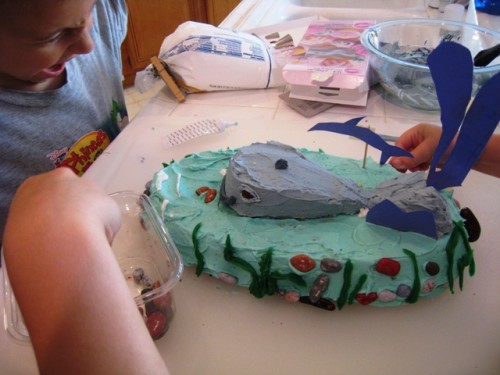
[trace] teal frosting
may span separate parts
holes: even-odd
[[[458,267],[448,267],[449,254],[445,251],[451,233],[444,234],[438,240],[411,232],[405,233],[368,223],[359,215],[340,215],[335,217],[302,220],[241,217],[216,199],[206,204],[203,195],[197,195],[196,190],[203,186],[219,190],[223,176],[236,150],[227,149],[197,153],[169,165],[155,174],[151,186],[151,200],[163,219],[187,266],[192,265],[217,278],[224,274],[231,275],[236,284],[247,288],[255,286],[257,275],[265,275],[264,294],[273,294],[275,290],[281,294],[292,293],[302,296],[309,296],[312,285],[319,275],[326,274],[329,278],[328,286],[320,297],[336,302],[353,303],[356,293],[384,295],[370,303],[376,306],[391,306],[407,303],[407,295],[398,295],[401,286],[415,289],[415,272],[418,267],[419,285],[436,285],[430,290],[413,291],[412,296],[429,297],[449,288],[449,278],[458,277]],[[366,162],[366,169],[362,169],[362,161],[332,156],[322,152],[300,149],[305,156],[328,170],[352,181],[364,188],[372,188],[399,174],[389,166],[382,166],[370,159]],[[353,265],[349,275],[349,285],[345,287],[344,272],[325,271],[320,268],[321,259],[335,259],[345,267],[349,262]],[[392,258],[401,264],[400,271],[396,276],[385,275],[374,269],[380,258]],[[455,260],[465,256],[469,265],[473,266],[470,247],[465,236],[460,235],[453,251]],[[301,272],[291,264],[290,259],[297,254],[307,254],[315,264],[309,272]],[[454,223],[463,223],[462,219],[450,193],[442,192]],[[425,272],[425,266],[429,261],[440,264],[440,272],[432,277]],[[225,248],[228,235],[230,236],[230,254],[226,251],[232,261],[225,259]],[[196,252],[193,244],[193,232],[199,223],[203,224],[196,229]],[[411,249],[414,259],[406,254],[402,249]],[[286,277],[282,275],[296,275],[301,278]],[[254,272],[246,267],[251,266]]]

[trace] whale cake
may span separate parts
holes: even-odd
[[[258,299],[268,295],[279,295],[292,302],[299,301],[330,310],[342,309],[351,304],[391,306],[417,302],[421,298],[435,296],[444,290],[461,289],[466,275],[474,273],[473,251],[469,242],[476,238],[467,231],[476,222],[471,218],[466,220],[448,190],[439,191],[427,185],[423,172],[401,174],[388,166],[382,166],[369,159],[363,169],[361,161],[333,156],[320,151],[298,149],[276,142],[252,144],[243,148],[200,152],[174,162],[155,174],[150,186],[150,198],[163,219],[187,266],[194,266],[198,275],[205,272],[225,282],[246,288]]]

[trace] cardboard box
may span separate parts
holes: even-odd
[[[310,24],[301,40],[292,52],[290,60],[283,68],[283,77],[291,88],[290,97],[299,99],[358,106],[366,106],[370,86],[368,77],[369,70],[368,54],[359,41],[363,30],[376,23],[369,20],[341,20],[337,21],[329,20],[317,20]]]

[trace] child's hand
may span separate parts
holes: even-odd
[[[395,144],[397,146],[412,153],[414,157],[413,158],[405,157],[392,157],[389,162],[393,167],[401,172],[405,172],[409,170],[413,172],[427,170],[429,167],[433,156],[441,135],[441,128],[435,125],[423,124],[419,124],[405,132],[399,137]]]

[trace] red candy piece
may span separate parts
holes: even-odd
[[[390,258],[381,258],[376,265],[375,268],[379,273],[393,277],[397,275],[399,273],[400,269],[400,263]]]
[[[301,272],[308,272],[315,268],[315,262],[312,258],[305,254],[298,254],[300,255],[296,255],[290,259],[290,262],[294,268],[295,268]]]
[[[167,320],[166,316],[162,313],[157,311],[151,314],[147,319],[146,324],[149,332],[152,338],[156,340],[160,338],[165,334],[168,329]]]
[[[371,304],[373,302],[378,298],[377,293],[374,292],[366,294],[364,293],[357,294],[355,298],[360,304],[365,305]]]
[[[200,187],[195,191],[198,196],[208,191],[209,189],[209,187],[207,186],[202,186]]]
[[[209,189],[206,194],[205,197],[204,201],[205,203],[209,203],[213,201],[215,198],[217,194],[217,190],[215,189]]]
[[[172,307],[172,297],[170,292],[154,299],[153,298],[153,303],[157,310],[165,312],[166,311],[170,308]]]

